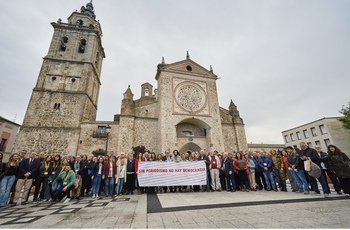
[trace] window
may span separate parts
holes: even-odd
[[[296,132],[297,139],[300,140],[302,139],[301,136],[300,132],[298,132],[300,131]]]
[[[290,142],[289,141],[288,135],[286,135],[284,136],[285,142],[286,143]]]
[[[68,42],[68,38],[67,37],[63,37],[61,41],[60,51],[66,51],[67,44]]]
[[[77,19],[77,25],[79,26],[83,26],[83,22],[80,18],[78,21]]]
[[[5,139],[3,138],[0,143],[0,151],[5,151],[5,144],[7,140],[8,139]]]
[[[78,51],[80,53],[84,53],[85,52],[86,44],[86,40],[85,39],[81,39]]]
[[[192,136],[192,132],[190,131],[184,131],[181,133],[185,136]]]
[[[145,90],[145,96],[149,96],[149,89],[147,87]]]
[[[308,147],[312,148],[313,147],[311,142],[307,142]]]
[[[309,136],[307,130],[305,130],[307,129],[303,130],[303,133],[305,138],[309,138]]]
[[[298,146],[297,145],[293,145],[293,148],[297,148]]]
[[[292,133],[291,132],[290,137],[292,142],[295,141],[294,134]]]
[[[54,109],[58,110],[59,108],[60,110],[60,103],[55,103],[54,105]]]
[[[320,146],[321,146],[321,143],[318,139],[316,142],[315,140],[315,145]]]
[[[98,126],[97,134],[98,133],[106,133],[106,126]]]
[[[319,128],[322,135],[325,134],[327,134],[327,131],[324,125],[319,125]]]
[[[330,144],[331,144],[329,139],[324,139],[324,142],[327,148]]]
[[[317,136],[316,132],[315,127],[311,127],[313,128],[310,128],[312,136],[314,137]]]

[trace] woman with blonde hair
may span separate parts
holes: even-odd
[[[15,182],[16,176],[18,173],[19,169],[18,154],[12,154],[6,164],[3,164],[3,167],[0,173],[0,207],[3,207],[7,205],[7,203],[13,183]]]

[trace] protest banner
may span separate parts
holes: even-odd
[[[138,182],[141,187],[154,186],[170,186],[193,185],[206,185],[206,166],[204,161],[191,162],[189,161],[173,162],[151,161],[146,162],[139,162]]]

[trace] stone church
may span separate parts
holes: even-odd
[[[155,78],[157,82],[157,89],[147,82],[141,85],[141,95],[140,99],[134,99],[130,86],[126,88],[121,105],[120,114],[114,115],[113,121],[96,121],[97,108],[101,81],[101,73],[102,63],[105,54],[101,39],[102,35],[101,27],[96,18],[93,6],[91,2],[77,12],[73,12],[69,17],[67,23],[60,21],[50,23],[54,29],[53,37],[47,54],[43,59],[43,63],[35,86],[31,96],[22,126],[16,140],[14,152],[24,149],[64,154],[101,154],[112,151],[118,154],[122,152],[131,153],[133,147],[142,145],[147,149],[161,154],[168,149],[172,150],[177,149],[181,152],[192,150],[196,151],[202,149],[233,152],[242,149],[247,149],[247,145],[244,124],[232,99],[227,110],[218,105],[218,94],[216,84],[217,76],[213,73],[212,68],[208,70],[191,60],[188,52],[186,59],[170,64],[163,62],[158,64]]]

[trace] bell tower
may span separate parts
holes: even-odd
[[[92,2],[90,2],[80,8],[80,12],[73,12],[68,18],[68,22],[64,22],[60,19],[56,22],[51,23],[54,29],[52,40],[47,54],[43,59],[42,66],[35,86],[30,99],[21,129],[16,141],[16,150],[22,149],[47,151],[51,153],[72,154],[76,153],[79,138],[81,122],[96,121],[97,108],[100,86],[101,84],[100,79],[102,62],[105,55],[101,40],[102,32],[99,22],[97,21]]]

